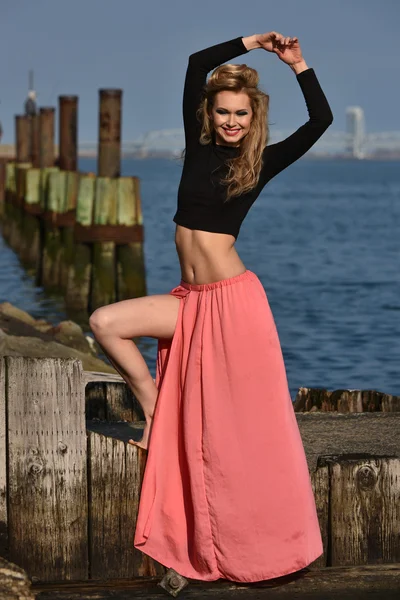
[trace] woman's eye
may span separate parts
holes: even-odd
[[[221,109],[217,109],[217,111],[215,111],[219,114],[226,114],[227,111],[225,111]],[[247,112],[238,112],[237,115],[240,116],[244,116],[248,114]]]

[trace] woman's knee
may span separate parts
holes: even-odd
[[[93,311],[89,318],[89,325],[94,335],[98,336],[110,333],[112,325],[111,315],[107,309],[109,307],[100,307]]]

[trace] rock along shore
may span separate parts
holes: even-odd
[[[84,334],[82,328],[76,323],[70,320],[62,321],[56,325],[49,323],[43,319],[36,319],[27,313],[8,302],[2,302],[0,306],[0,356],[26,356],[34,358],[79,358],[82,362],[83,370],[117,374],[116,369],[96,356],[101,349],[91,337]]]

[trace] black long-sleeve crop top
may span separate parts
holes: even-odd
[[[211,143],[203,146],[199,141],[201,124],[197,118],[196,111],[200,103],[208,72],[227,61],[250,51],[243,44],[242,36],[228,41],[215,45],[190,55],[184,84],[183,103],[183,116],[186,148],[184,164],[178,191],[178,208],[173,218],[174,222],[187,228],[219,233],[231,234],[237,239],[241,225],[250,208],[268,181],[307,152],[322,135],[333,121],[333,117],[330,107],[313,69],[309,68],[296,75],[297,80],[304,96],[310,119],[287,138],[277,143],[265,146],[263,153],[263,162],[261,174],[257,185],[248,192],[224,202],[227,186],[218,182],[227,174],[225,161],[238,155],[240,151],[239,147],[227,146]]]

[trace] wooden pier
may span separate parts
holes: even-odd
[[[38,116],[16,115],[15,121],[16,143],[16,157],[0,159],[0,228],[4,239],[19,257],[24,267],[35,276],[36,284],[44,287],[47,291],[63,293],[68,316],[81,315],[84,320],[98,307],[117,301],[146,295],[144,259],[144,232],[139,177],[120,175],[122,90],[102,89],[99,93],[99,133],[97,174],[77,171],[77,136],[78,98],[74,96],[59,96],[59,156],[55,155],[54,133],[56,112],[54,107],[41,107]]]
[[[129,593],[150,599],[164,592],[155,586],[167,572],[167,568],[133,547],[133,541],[140,490],[147,452],[127,443],[129,438],[140,439],[144,419],[140,406],[122,378],[83,372],[80,360],[73,359],[33,359],[25,357],[5,357],[0,359],[0,555],[24,569],[41,598],[73,598],[79,586],[79,597],[111,598],[110,586],[122,591],[112,591],[113,597],[126,598]],[[294,573],[286,577],[288,589],[299,594],[315,588],[315,594],[329,586],[344,598],[342,568],[348,578],[348,590],[362,587],[361,572],[378,591],[380,585],[398,585],[400,554],[400,410],[384,412],[382,402],[369,405],[370,412],[349,412],[354,406],[345,397],[356,392],[342,391],[341,413],[318,410],[296,413],[306,453],[325,553],[302,572],[306,579],[293,581]],[[220,581],[213,584],[190,586],[183,592],[187,597],[212,596],[223,598],[247,593],[250,599],[262,591],[258,585]],[[268,580],[265,585],[271,598],[284,593],[282,586]],[[391,407],[396,409],[398,398],[392,397]],[[323,596],[303,595],[309,599]]]

